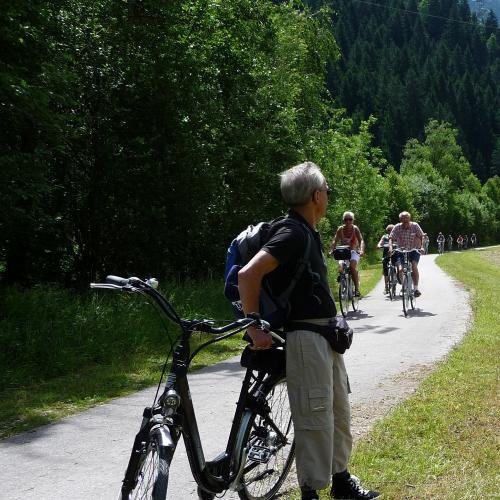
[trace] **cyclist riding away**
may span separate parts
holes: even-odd
[[[437,237],[438,253],[443,253],[444,251],[445,237],[442,232],[439,232],[439,233]]]
[[[302,257],[309,239],[306,230],[313,239],[309,255],[309,272],[304,272],[290,296],[290,313],[286,325],[286,375],[291,412],[295,430],[297,475],[303,500],[319,499],[316,490],[325,488],[332,479],[331,495],[335,498],[370,499],[380,496],[377,492],[364,489],[357,478],[348,472],[347,467],[352,447],[349,399],[349,385],[342,354],[333,350],[328,341],[321,333],[331,325],[336,315],[335,303],[328,285],[327,270],[316,225],[326,213],[330,189],[320,168],[312,162],[305,162],[281,173],[281,193],[290,210],[288,216],[301,222],[305,229],[298,224],[280,227],[248,264],[239,271],[238,284],[243,311],[251,317],[259,311],[259,293],[264,276],[272,282],[273,290],[284,289],[288,286]],[[248,333],[253,342],[253,348],[258,350],[272,347],[272,337],[264,331],[250,326]]]
[[[473,233],[470,238],[470,245],[471,247],[475,247],[477,244],[477,238],[475,234],[476,233]]]
[[[340,226],[337,230],[331,247],[331,251],[335,250],[337,244],[345,245],[349,246],[351,250],[350,267],[350,271],[354,282],[355,290],[355,296],[360,297],[361,295],[359,289],[359,275],[357,269],[357,264],[364,252],[365,244],[359,228],[354,223],[354,216],[353,212],[347,211],[343,215],[343,220],[344,224]],[[339,262],[339,271],[341,271],[342,262]]]
[[[397,267],[399,280],[402,282],[402,263],[403,257],[402,253],[398,251],[394,251],[393,243],[395,242],[400,250],[410,250],[408,257],[412,265],[412,276],[414,287],[414,293],[415,297],[419,297],[421,293],[418,288],[419,279],[418,264],[420,257],[419,251],[423,252],[422,245],[423,232],[419,224],[411,221],[411,216],[409,212],[404,211],[399,214],[400,223],[396,224],[389,236],[389,249],[392,256],[392,262]]]
[[[448,250],[451,251],[452,251],[453,247],[453,237],[450,233],[447,238]]]
[[[376,247],[383,250],[383,257],[382,262],[383,274],[385,283],[385,287],[384,294],[389,294],[388,272],[389,262],[390,257],[389,250],[389,236],[394,226],[393,224],[389,224],[386,228],[386,234],[383,235]]]

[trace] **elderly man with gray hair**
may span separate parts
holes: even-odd
[[[389,248],[391,255],[393,252],[393,242],[397,243],[399,250],[406,250],[411,251],[407,254],[412,266],[412,278],[414,286],[413,292],[416,298],[422,295],[418,288],[419,280],[418,264],[420,257],[420,252],[424,253],[423,244],[423,239],[424,233],[419,224],[411,221],[411,216],[409,212],[404,211],[399,214],[400,223],[396,224],[389,236]],[[392,261],[398,270],[398,277],[401,282],[402,279],[402,267],[403,257],[401,251],[395,251],[392,257]]]
[[[332,478],[331,495],[335,498],[366,500],[378,497],[379,492],[363,489],[358,478],[349,473],[347,469],[352,447],[352,438],[350,426],[349,384],[342,354],[335,352],[321,332],[335,321],[336,307],[328,284],[326,267],[319,234],[316,229],[317,223],[325,216],[330,192],[326,179],[318,166],[311,162],[305,162],[281,173],[281,193],[289,208],[288,217],[300,222],[280,227],[238,275],[238,286],[244,312],[251,316],[259,312],[259,292],[263,278],[267,275],[277,293],[288,286],[294,275],[294,271],[302,258],[309,238],[313,241],[309,255],[309,271],[302,274],[290,297],[290,314],[285,325],[286,334],[286,371],[288,392],[295,433],[297,474],[303,500],[319,499],[317,490],[327,487]],[[271,347],[272,339],[269,333],[250,326],[248,333],[252,340],[254,349],[265,349]]]

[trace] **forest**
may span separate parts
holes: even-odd
[[[477,234],[480,244],[499,241],[500,180],[499,103],[500,59],[498,22],[493,12],[480,22],[464,0],[334,0],[298,2],[262,0],[174,0],[166,2],[147,0],[20,0],[4,4],[0,24],[0,200],[0,270],[2,283],[27,287],[46,282],[79,289],[109,273],[177,279],[222,276],[226,249],[232,238],[248,224],[275,217],[285,211],[278,190],[278,172],[307,158],[321,166],[334,190],[328,213],[319,230],[327,242],[345,210],[351,210],[372,248],[388,222],[396,222],[399,211],[408,209],[433,240],[436,232]]]

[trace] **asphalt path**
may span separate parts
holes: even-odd
[[[400,299],[392,302],[383,294],[382,280],[371,293],[360,301],[360,312],[348,316],[355,333],[353,344],[345,356],[352,391],[353,429],[356,438],[367,431],[376,420],[384,416],[397,403],[412,393],[422,379],[462,337],[466,330],[471,313],[467,294],[461,285],[450,278],[434,263],[435,255],[421,257],[420,266],[422,295],[408,317],[404,318]],[[134,437],[139,425],[143,407],[151,403],[156,388],[150,388],[124,398],[120,398],[52,424],[0,441],[0,499],[47,500],[70,499],[116,499]],[[243,373],[238,358],[233,358],[190,375],[189,379],[206,459],[210,460],[224,449]],[[196,485],[192,479],[184,447],[180,441],[172,466],[168,499],[197,499]],[[224,498],[238,498],[232,492]]]

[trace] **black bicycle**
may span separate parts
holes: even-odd
[[[342,315],[346,317],[349,310],[349,304],[351,304],[353,312],[359,310],[359,298],[355,293],[354,281],[350,269],[351,249],[347,246],[337,246],[331,253],[334,259],[340,261],[341,269],[339,275],[339,302]]]
[[[402,265],[402,291],[401,289],[403,310],[405,317],[408,315],[408,311],[410,308],[414,311],[416,303],[416,298],[414,292],[412,274],[412,264],[409,259],[409,253],[414,250],[419,251],[415,249],[411,250],[401,249],[396,249],[395,252],[401,252],[403,256]]]
[[[91,288],[108,289],[144,295],[153,301],[162,315],[180,326],[180,334],[172,344],[173,354],[171,366],[162,395],[157,396],[165,373],[166,362],[152,406],[144,408],[140,429],[135,438],[119,497],[123,500],[136,499],[165,500],[167,493],[170,466],[179,438],[183,437],[192,473],[198,485],[198,495],[200,500],[211,500],[218,494],[230,489],[238,492],[240,498],[246,500],[269,500],[278,493],[292,465],[295,447],[294,435],[285,380],[285,356],[283,346],[263,351],[252,351],[247,345],[242,356],[242,364],[246,369],[227,444],[225,450],[211,461],[205,460],[187,378],[188,366],[199,351],[208,345],[239,333],[252,324],[269,331],[269,324],[259,319],[241,319],[216,328],[213,320],[181,319],[172,306],[156,289],[158,281],[108,276],[104,283],[92,283]],[[191,353],[190,339],[196,331],[216,335]],[[182,498],[182,492],[175,492],[172,498]],[[285,342],[277,335],[270,332],[280,343]]]

